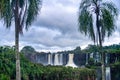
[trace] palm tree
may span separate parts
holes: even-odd
[[[112,2],[104,2],[101,0],[81,0],[80,6],[79,9],[79,16],[78,20],[79,26],[79,31],[84,34],[86,35],[84,36],[89,36],[94,43],[98,43],[100,48],[102,59],[101,58],[102,62],[101,60],[102,64],[102,80],[105,80],[105,67],[104,60],[105,54],[101,51],[103,51],[102,48],[102,43],[104,42],[104,38],[107,36],[108,37],[110,37],[115,30],[116,26],[115,28],[115,22],[114,24],[115,18],[118,14],[118,10],[117,9]]]
[[[23,31],[24,25],[27,31],[28,29],[31,24],[35,19],[38,14],[41,7],[41,2],[42,4],[41,0],[0,0],[0,17],[4,22],[5,23],[7,28],[9,28],[10,27],[12,22],[14,22],[15,26],[15,43],[16,59],[16,80],[21,80],[20,64],[20,60],[19,47],[19,34],[23,34]]]

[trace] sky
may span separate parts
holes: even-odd
[[[43,52],[41,51],[50,52],[48,51],[52,52],[68,50],[72,50],[79,46],[83,49],[89,44],[93,44],[93,42],[86,36],[78,31],[78,20],[77,22],[78,17],[79,5],[81,0],[43,0],[41,11],[40,10],[39,14],[36,19],[31,26],[28,31],[25,31],[24,29],[24,34],[20,36],[20,49],[21,49],[25,46],[32,46],[36,51]],[[10,29],[6,29],[3,21],[0,21],[0,46],[7,45],[12,46],[15,44],[14,39],[14,24],[12,25]],[[118,15],[118,17],[116,20],[116,24],[117,28],[116,30],[111,37],[107,38],[105,38],[105,43],[104,41],[103,45],[107,45],[118,44],[120,43],[120,15]],[[112,0],[116,5],[119,9],[120,6],[118,2],[120,2],[119,0]]]

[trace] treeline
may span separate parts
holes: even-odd
[[[120,54],[120,42],[119,44],[115,44],[108,46],[104,46],[104,50],[105,50],[109,53],[114,53],[118,54],[116,53]]]
[[[26,59],[22,53],[21,54],[21,73],[22,79],[20,80],[95,80],[95,74],[96,74],[94,70],[85,68],[78,68],[64,67],[60,66],[56,67],[50,66],[45,66],[38,64],[33,63]],[[3,47],[0,47],[0,80],[15,80],[15,75],[16,77],[15,71],[16,73],[15,64],[15,51],[14,47],[5,46],[1,46]]]
[[[110,53],[120,53],[120,42],[119,44],[115,44],[107,46],[103,46],[103,52]],[[81,51],[84,53],[90,53],[95,52],[99,52],[100,48],[99,50],[99,46],[95,45],[89,45],[83,50]]]
[[[120,42],[119,44],[115,44],[107,46],[103,46],[103,51],[105,54],[105,56],[107,60],[106,66],[109,66],[111,69],[111,80],[119,80],[120,78]],[[88,53],[94,53],[99,52],[99,46],[93,45],[88,45],[88,47],[86,49],[82,50],[83,52]],[[101,63],[98,62],[98,63],[95,62],[93,58],[90,58],[88,62],[88,65],[85,67],[94,68],[101,66]]]
[[[119,44],[115,44],[108,46],[104,46],[104,49],[120,49],[120,42]]]

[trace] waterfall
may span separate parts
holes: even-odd
[[[90,58],[94,58],[94,53],[90,53]]]
[[[111,76],[110,67],[106,67],[106,80],[111,80]]]
[[[48,65],[51,65],[51,54],[48,54]]]
[[[54,61],[54,65],[63,65],[63,54],[55,54]]]
[[[54,65],[59,65],[59,55],[57,54],[55,54],[54,63]]]
[[[74,63],[73,61],[74,55],[75,54],[69,54],[69,58],[68,62],[66,66],[77,67]]]
[[[53,54],[51,54],[50,58],[51,62],[50,60],[51,65],[53,65]]]
[[[86,53],[86,66],[88,63],[88,53]]]
[[[106,53],[105,56],[106,56],[105,59],[105,63],[108,64],[109,64],[109,53]]]
[[[59,54],[59,65],[63,65],[63,54]]]

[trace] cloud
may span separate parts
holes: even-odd
[[[0,39],[1,37],[0,41],[0,45],[13,45],[14,44],[14,40],[13,42],[14,38],[14,33],[12,29],[10,28],[7,29],[2,21],[0,23]],[[14,27],[13,28],[14,30]]]
[[[52,5],[44,6],[44,4],[41,12],[41,13],[39,17],[39,18],[35,23],[36,26],[41,27],[41,26],[46,27],[52,29],[58,29],[65,33],[68,31],[66,30],[70,31],[74,31],[73,28],[73,27],[75,28],[77,24],[76,22],[77,20],[76,21],[77,17],[76,19],[77,15],[76,16],[77,12],[77,9],[75,8],[70,7],[72,6],[68,6],[66,7],[61,4],[57,3],[55,3]]]
[[[120,32],[120,15],[119,15],[117,20],[116,23],[117,27],[117,31]]]
[[[26,33],[25,29],[24,31],[24,35],[22,36],[20,36],[20,49],[22,49],[22,47],[28,45],[33,47],[38,51],[52,51],[69,50],[73,49],[77,46],[81,46],[83,48],[84,48],[89,44],[93,44],[93,42],[87,37],[86,37],[78,31],[78,24],[77,20],[78,16],[78,10],[80,2],[80,0],[43,0],[43,4],[40,13],[37,18]],[[14,24],[10,29],[6,29],[2,23],[1,21],[0,24],[0,37],[1,37],[0,41],[0,45],[14,45]],[[119,43],[120,39],[120,34],[119,36],[120,28],[120,27],[118,27],[115,33],[108,39],[107,37],[105,40],[104,45],[115,43]],[[118,26],[120,26],[120,16],[119,16],[117,21],[116,24]]]
[[[63,49],[64,50],[68,49],[72,49],[76,47],[76,46],[80,46],[80,44],[81,40],[82,40],[84,39],[84,36],[82,36],[83,38],[81,39],[80,40],[79,34],[77,34],[78,36],[75,37],[74,35],[65,34],[61,34],[63,33],[57,30],[47,28],[43,27],[31,27],[28,32],[26,32],[25,31],[24,36],[21,36],[21,40],[19,41],[24,42],[24,46],[25,45],[32,45],[33,47],[37,47],[38,50],[38,47],[40,51],[40,49],[43,50],[50,50],[55,49],[59,50]],[[27,42],[25,44],[24,40],[25,41]],[[86,41],[87,43],[87,40]]]

